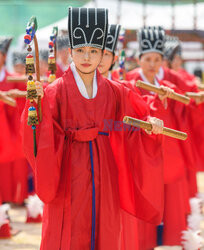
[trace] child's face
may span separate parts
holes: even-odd
[[[160,68],[162,64],[163,59],[161,55],[159,53],[153,52],[148,52],[150,53],[143,54],[139,60],[138,63],[142,69],[144,73],[146,76],[155,77],[157,73],[158,73]]]
[[[78,48],[72,49],[72,54],[71,52],[73,62],[74,62],[77,69],[81,72],[85,74],[88,74],[93,72],[98,66],[101,61],[102,57],[102,51],[103,50],[92,47],[80,47],[82,48]]]
[[[24,75],[25,73],[25,65],[23,64],[19,64],[21,63],[17,64],[13,66],[14,72],[18,73],[19,74]]]
[[[102,59],[98,67],[99,70],[101,74],[103,74],[107,72],[107,70],[108,72],[114,62],[114,56],[112,52],[108,51],[104,51]]]
[[[171,63],[171,68],[177,71],[179,69],[182,67],[182,60],[180,56],[179,55],[175,55]]]

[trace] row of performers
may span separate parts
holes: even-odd
[[[70,45],[69,52],[73,61],[62,76],[48,86],[36,81],[37,94],[42,97],[42,120],[36,128],[37,144],[37,157],[34,156],[33,135],[32,128],[27,125],[28,109],[30,104],[28,99],[23,112],[22,98],[17,99],[18,110],[1,101],[1,136],[0,192],[2,201],[9,201],[5,198],[8,192],[6,187],[15,170],[13,166],[20,159],[25,161],[19,142],[22,140],[24,154],[32,167],[34,173],[36,193],[45,204],[44,209],[41,249],[63,250],[68,249],[135,249],[153,249],[157,244],[158,224],[163,223],[160,244],[167,245],[181,245],[181,232],[187,229],[187,216],[190,212],[189,199],[197,194],[196,171],[203,171],[203,152],[204,134],[201,128],[203,124],[203,92],[198,90],[195,78],[179,67],[177,72],[170,69],[172,62],[180,58],[180,43],[175,40],[168,43],[165,54],[166,66],[163,66],[166,36],[162,27],[148,27],[140,29],[137,36],[139,44],[138,63],[140,67],[126,74],[126,80],[120,81],[120,70],[111,71],[116,60],[115,51],[120,29],[118,25],[108,25],[108,14],[106,9],[69,8],[68,23],[68,30]],[[121,122],[126,115],[149,121],[152,125],[152,133],[123,126]],[[160,135],[163,129],[162,119],[167,127],[188,132],[188,140],[184,142]],[[136,87],[136,80],[141,80],[157,86],[163,90],[163,96]],[[175,92],[182,94],[194,92],[193,98],[187,106],[170,98]],[[4,76],[1,82],[1,90],[6,91],[15,88],[21,89],[17,83],[8,84],[3,61],[1,71]],[[5,50],[1,49],[2,59],[6,56]],[[23,170],[16,168],[18,176],[22,174]],[[19,115],[22,111],[21,130]],[[7,95],[1,92],[2,98]]]

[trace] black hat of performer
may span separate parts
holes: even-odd
[[[58,36],[56,41],[57,43],[57,49],[60,50],[69,48],[70,46],[68,35],[60,35],[62,36]]]
[[[117,44],[120,31],[121,26],[119,25],[109,25],[108,30],[107,38],[106,40],[105,49],[113,53],[115,53],[115,51]]]
[[[103,8],[75,8],[69,7],[68,12],[68,32],[70,43],[71,48],[88,47],[93,47],[101,49],[104,49],[107,34],[108,22],[108,10]]]
[[[41,61],[45,61],[48,62],[48,56],[49,52],[48,49],[41,49],[39,52],[39,58]]]
[[[177,55],[181,56],[182,51],[181,46],[181,44],[178,38],[179,37],[170,36],[166,36],[166,39],[164,51],[164,58],[169,61],[172,61],[174,59],[175,55]]]
[[[13,39],[12,37],[0,36],[0,52],[5,55],[7,54],[9,47]]]
[[[165,36],[165,32],[163,28],[159,26],[158,27],[154,26],[150,27],[146,27],[142,28],[139,30],[137,35],[139,44],[139,57],[143,54],[150,52],[156,52],[162,55],[163,55],[164,51]]]
[[[26,59],[27,53],[22,51],[14,51],[12,54],[12,64],[15,65],[20,64],[24,64],[26,63]]]

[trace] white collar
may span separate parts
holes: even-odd
[[[108,73],[108,77],[107,78],[108,80],[112,80],[112,75],[110,71]]]
[[[141,77],[144,82],[150,83],[145,76],[141,68],[139,69],[139,73]],[[154,82],[155,86],[160,87],[160,85],[155,77]]]
[[[6,72],[5,67],[2,67],[2,70],[0,72],[0,81],[1,83],[4,79],[6,75]]]
[[[163,80],[164,76],[164,71],[163,67],[160,67],[158,74],[156,75],[159,80]]]
[[[74,76],[75,80],[75,81],[80,92],[82,96],[88,99],[90,99],[95,98],[95,97],[97,93],[97,81],[96,72],[95,70],[93,81],[93,94],[92,98],[89,98],[86,88],[83,81],[77,71],[75,65],[73,61],[70,65],[70,67]]]
[[[147,79],[143,73],[142,69],[140,67],[139,72],[139,73],[141,77],[144,82],[150,83]],[[154,79],[154,83],[156,87],[160,87],[160,85],[156,78]],[[156,94],[154,92],[150,91],[151,94]]]

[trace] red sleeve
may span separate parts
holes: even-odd
[[[27,125],[27,120],[29,104],[29,101],[26,102],[26,106],[22,116],[23,146],[26,156],[34,170],[35,179],[36,183],[36,192],[42,201],[47,203],[54,199],[57,191],[60,177],[60,172],[62,156],[63,152],[64,137],[64,132],[60,125],[59,116],[60,111],[59,110],[59,90],[61,82],[58,79],[56,82],[46,88],[44,97],[42,101],[42,121],[38,127],[36,131],[37,139],[37,156],[35,159],[33,152],[33,132],[31,127]]]
[[[111,142],[116,160],[119,170],[119,182],[121,205],[123,209],[139,218],[152,223],[159,224],[162,218],[163,208],[163,176],[161,136],[150,136],[144,131],[138,128],[133,129],[129,126],[124,127],[123,133],[115,131],[111,135]],[[148,106],[139,94],[121,85],[117,90],[118,111],[117,118],[121,120],[125,114],[139,119],[146,119],[149,114],[149,108]]]
[[[189,92],[198,92],[198,88],[197,87],[193,82],[187,81],[186,82],[185,77],[183,77],[178,73],[172,70],[168,69],[165,73],[166,76],[164,80],[167,80],[172,83],[176,85],[176,87],[182,91],[182,93]]]

